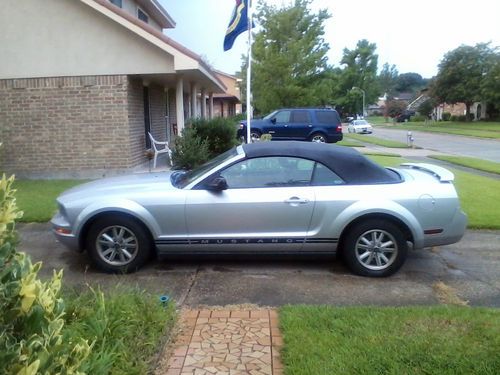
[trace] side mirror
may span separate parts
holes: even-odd
[[[271,123],[275,124],[276,122],[276,118],[271,118],[270,122],[271,120]]]
[[[207,190],[214,191],[222,191],[227,189],[228,187],[227,182],[225,178],[221,176],[217,176],[219,177],[216,177],[212,180],[206,185]]]

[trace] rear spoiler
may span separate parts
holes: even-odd
[[[454,180],[454,174],[448,170],[442,167],[436,165],[424,163],[402,163],[401,167],[420,170],[429,173],[438,178],[440,182],[450,182]]]

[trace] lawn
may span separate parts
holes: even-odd
[[[444,155],[434,155],[428,157],[467,167],[491,173],[500,174],[500,163],[469,157],[450,156]]]
[[[25,213],[19,222],[45,222],[49,220],[57,210],[56,197],[69,188],[87,182],[83,180],[15,180],[14,187],[17,191],[16,196],[18,208]]]
[[[455,175],[455,179],[454,183],[459,195],[462,208],[468,215],[468,227],[475,229],[500,229],[500,202],[498,198],[498,193],[500,190],[500,180],[477,175],[459,170],[450,169]],[[369,155],[368,157],[380,164],[386,166],[396,166],[409,160],[402,158],[394,157]]]
[[[341,308],[322,306],[286,306],[280,309],[280,324],[284,339],[284,346],[281,354],[287,375],[376,374],[434,374],[438,375],[471,374],[500,374],[500,310],[496,309],[439,306],[433,307],[378,308],[372,307],[351,307]]]
[[[358,134],[350,133],[344,135],[344,139],[358,141],[377,145],[390,148],[408,148],[407,144],[405,143],[378,138],[370,135],[364,135]]]
[[[175,321],[175,306],[171,303],[164,306],[160,302],[158,297],[141,290],[131,288],[117,287],[106,293],[83,287],[83,290],[69,290],[63,293],[66,310],[64,332],[66,339],[77,338],[82,338],[93,344],[92,351],[79,370],[89,374],[111,374],[135,375],[151,373],[155,364],[155,357],[161,345],[162,340],[169,335]]]
[[[470,136],[484,138],[500,139],[500,122],[454,122],[442,121],[440,122],[425,123],[423,122],[414,122],[391,124],[392,125],[386,124],[388,128],[395,129],[442,133],[458,135]]]

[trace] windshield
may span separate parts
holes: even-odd
[[[367,125],[368,123],[367,121],[363,120],[357,120],[353,123],[356,125]]]
[[[278,111],[274,111],[264,117],[264,119],[271,119],[277,112]]]
[[[219,155],[202,165],[192,170],[188,171],[179,171],[175,172],[171,175],[171,179],[172,185],[178,188],[183,188],[188,185],[193,181],[201,176],[213,168],[238,154],[236,146],[235,147]]]

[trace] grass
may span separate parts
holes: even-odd
[[[355,140],[363,142],[377,145],[390,148],[408,148],[407,144],[405,143],[378,138],[370,135],[370,136],[358,134],[350,133],[343,136],[350,140]]]
[[[440,155],[433,155],[428,157],[430,157],[435,159],[440,160],[459,165],[475,169],[491,173],[500,174],[500,163],[469,157],[450,156]]]
[[[282,356],[286,375],[375,374],[437,374],[441,375],[468,374],[500,374],[500,310],[494,309],[441,306],[433,307],[378,308],[372,307],[353,307],[339,308],[323,306],[286,306],[280,309],[280,324],[284,338]]]
[[[343,140],[335,144],[348,147],[365,147],[363,144],[358,141],[354,140],[347,139],[344,134]]]
[[[421,122],[413,122],[393,124],[387,126],[393,129],[398,129],[418,131],[441,133],[459,135],[478,137],[483,138],[500,139],[500,122],[448,122],[442,121],[440,122],[431,122],[427,123]]]
[[[156,297],[139,290],[120,288],[115,288],[105,295],[101,292],[86,288],[82,291],[66,291],[63,296],[66,304],[66,324],[64,330],[66,339],[73,337],[82,337],[90,342],[94,342],[91,353],[80,370],[88,374],[113,374],[136,375],[150,373],[162,339],[166,336],[172,327],[175,319],[174,304],[163,306]]]
[[[498,198],[498,193],[500,190],[500,180],[477,175],[459,170],[451,169],[455,176],[454,184],[457,190],[460,199],[461,207],[468,216],[468,227],[472,229],[500,229],[500,202]],[[400,164],[409,161],[403,158],[370,155],[367,157],[378,163],[385,166],[394,167]]]
[[[18,208],[25,213],[19,222],[45,222],[51,219],[57,209],[56,198],[60,194],[67,189],[86,182],[82,180],[15,180],[14,187],[17,191],[16,196]]]

